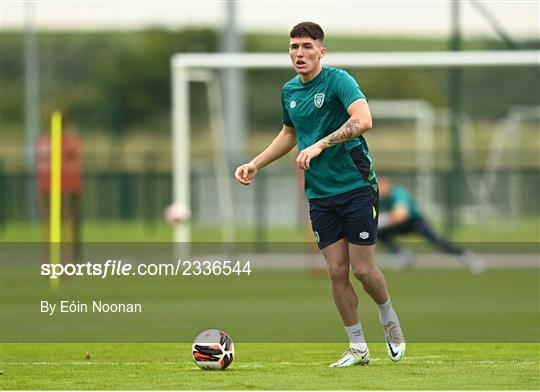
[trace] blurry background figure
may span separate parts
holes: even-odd
[[[459,247],[435,233],[427,219],[420,213],[412,196],[404,187],[392,184],[391,180],[386,177],[379,177],[379,209],[378,236],[379,242],[385,245],[394,254],[398,256],[397,263],[400,268],[405,268],[413,264],[413,257],[411,253],[402,250],[395,240],[395,236],[406,234],[418,234],[425,238],[444,253],[457,256],[473,273],[481,273],[485,268],[485,263],[474,254]]]
[[[67,263],[75,263],[80,260],[82,239],[81,230],[82,225],[83,185],[83,140],[71,127],[68,114],[64,112],[58,112],[60,119],[60,125],[62,129],[61,144],[61,219],[62,260]],[[50,230],[51,226],[50,215],[51,182],[51,137],[48,129],[37,138],[35,154],[36,174],[37,205],[41,225],[42,241],[47,245],[50,240]],[[44,253],[48,254],[48,250]]]

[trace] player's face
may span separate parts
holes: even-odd
[[[319,40],[314,40],[309,37],[297,37],[290,40],[289,52],[292,63],[295,70],[298,74],[306,76],[317,74],[321,66],[320,62],[321,58],[326,54],[326,48],[324,48]]]

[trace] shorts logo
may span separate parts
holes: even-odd
[[[316,242],[319,243],[320,241],[320,237],[317,231],[314,231],[313,234]]]
[[[324,102],[325,94],[323,93],[317,93],[319,94],[315,94],[314,99],[314,103],[317,108],[321,108]]]
[[[364,240],[369,238],[369,233],[365,231],[364,231],[360,233],[359,236],[361,239],[365,239]]]
[[[295,102],[294,100],[290,102],[290,108],[292,109],[296,107],[296,100]]]

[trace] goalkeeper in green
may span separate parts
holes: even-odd
[[[471,252],[463,249],[452,243],[436,233],[429,222],[420,212],[411,194],[404,188],[398,185],[394,185],[388,177],[378,177],[380,214],[378,224],[378,240],[390,249],[392,253],[398,256],[399,267],[404,268],[412,264],[412,254],[402,250],[395,240],[399,235],[414,234],[422,236],[444,253],[456,256],[474,273],[481,273],[485,268],[484,262]]]

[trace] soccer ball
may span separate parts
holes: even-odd
[[[233,360],[234,354],[234,346],[231,338],[225,333],[216,329],[210,329],[202,332],[196,337],[192,347],[192,355],[195,362],[202,370],[222,370],[227,368]]]
[[[189,220],[191,216],[189,209],[184,205],[180,203],[174,203],[166,208],[165,213],[165,218],[169,224],[179,224],[185,222]]]

